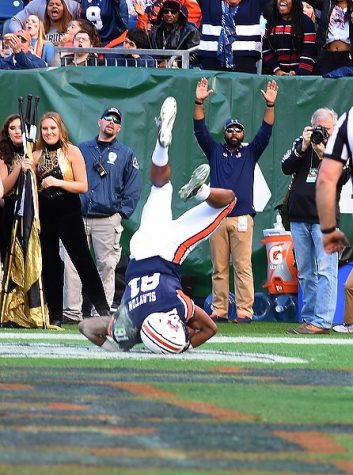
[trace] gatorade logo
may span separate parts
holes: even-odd
[[[272,265],[280,265],[283,263],[282,246],[278,245],[280,246],[272,246],[270,250],[269,251],[269,260]]]

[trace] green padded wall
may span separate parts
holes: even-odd
[[[178,103],[178,112],[170,154],[172,169],[172,179],[175,191],[187,180],[192,170],[205,160],[193,135],[192,117],[196,82],[201,76],[206,75],[214,92],[206,104],[207,122],[212,133],[221,141],[223,123],[231,115],[239,118],[245,124],[246,140],[252,140],[263,118],[264,104],[260,91],[270,77],[231,73],[204,72],[193,70],[164,70],[121,68],[69,68],[29,71],[0,71],[2,89],[0,115],[1,122],[10,113],[17,112],[18,106],[17,96],[40,95],[39,115],[50,110],[58,111],[63,117],[73,144],[92,138],[97,132],[97,121],[106,107],[117,106],[123,112],[123,122],[119,140],[133,148],[139,161],[144,183],[142,198],[138,207],[131,219],[126,222],[123,242],[127,253],[129,239],[138,224],[143,204],[149,192],[149,172],[150,158],[156,138],[154,119],[164,98],[169,95],[175,96]],[[263,211],[256,215],[253,245],[253,262],[256,287],[259,291],[266,278],[266,258],[264,246],[261,242],[263,229],[272,227],[275,216],[274,207],[284,196],[289,179],[282,174],[280,165],[281,159],[294,140],[310,122],[311,113],[319,107],[327,106],[335,109],[339,115],[353,104],[353,80],[349,78],[331,80],[318,77],[298,78],[285,77],[277,79],[280,87],[276,108],[276,119],[271,142],[260,160],[259,165],[269,190],[270,199],[263,202]],[[183,266],[183,272],[191,276],[195,283],[194,296],[206,296],[210,291],[211,265],[207,241],[189,255]],[[191,205],[180,202],[175,192],[174,215],[178,216]],[[342,215],[342,228],[352,237],[351,215]]]

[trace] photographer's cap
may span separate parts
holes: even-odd
[[[224,130],[232,126],[235,126],[241,129],[242,130],[244,130],[244,128],[243,124],[238,121],[238,120],[234,118],[230,118],[225,122],[224,126]]]
[[[122,117],[122,115],[119,109],[113,107],[105,110],[101,116],[101,120],[104,116],[112,115],[113,114],[117,116],[121,123]]]

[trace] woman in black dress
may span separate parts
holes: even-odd
[[[63,298],[63,265],[59,253],[59,240],[61,240],[78,272],[82,282],[84,291],[100,315],[109,315],[110,310],[105,295],[102,283],[89,249],[83,223],[79,194],[87,191],[87,179],[84,161],[80,150],[69,142],[67,130],[60,115],[55,112],[47,112],[41,119],[39,125],[40,136],[33,156],[36,166],[36,171],[38,179],[39,203],[39,210],[41,226],[41,239],[43,263],[43,278],[45,293],[49,310],[50,322],[60,326],[62,320]]]

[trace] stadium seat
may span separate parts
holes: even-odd
[[[3,26],[6,20],[10,19],[13,16],[24,8],[24,5],[23,0],[1,0],[0,3],[0,29],[2,33],[3,31]]]

